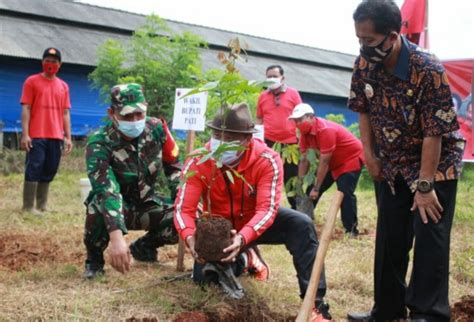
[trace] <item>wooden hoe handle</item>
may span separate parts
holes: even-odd
[[[316,293],[323,267],[325,257],[332,235],[335,224],[336,218],[344,196],[343,192],[337,191],[336,192],[326,216],[326,221],[323,228],[315,260],[313,266],[310,281],[302,304],[295,322],[307,322],[311,316],[312,310],[315,304]]]

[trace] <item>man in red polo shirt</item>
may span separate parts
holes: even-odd
[[[283,83],[284,79],[284,69],[279,65],[272,65],[267,68],[266,73],[267,80],[273,83],[270,87],[259,96],[256,115],[256,124],[263,124],[265,142],[271,149],[275,143],[279,143],[284,147],[288,145],[293,145],[298,143],[296,135],[295,123],[288,119],[296,105],[302,102],[301,98],[296,89],[290,87]],[[284,175],[284,184],[286,185],[290,178],[297,176],[298,172],[298,165],[290,161],[283,159]],[[294,197],[287,197],[292,209],[296,209],[296,202]]]
[[[343,225],[347,233],[353,236],[358,236],[357,221],[357,200],[354,193],[359,179],[363,163],[363,148],[361,142],[354,135],[341,125],[315,116],[313,108],[309,105],[303,103],[296,106],[292,114],[289,118],[293,120],[300,133],[300,139],[299,144],[302,155],[299,165],[298,175],[301,179],[307,172],[309,168],[309,162],[305,157],[307,149],[314,149],[319,151],[319,165],[317,170],[315,183],[308,188],[310,197],[314,200],[315,206],[323,193],[336,181],[338,190],[344,193],[344,197],[341,208],[341,213]]]
[[[69,153],[73,146],[71,139],[70,101],[68,84],[56,76],[61,66],[61,54],[58,49],[50,47],[44,51],[42,62],[43,72],[28,77],[24,83],[20,102],[22,106],[22,127],[21,148],[27,152],[26,159],[23,199],[23,211],[39,214],[38,210],[45,211],[48,197],[49,185],[57,172],[61,156],[61,151],[63,144],[65,154]],[[36,210],[34,207],[36,197]]]

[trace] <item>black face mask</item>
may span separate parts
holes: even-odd
[[[384,43],[390,35],[388,35],[377,45],[372,47],[370,46],[362,45],[360,49],[360,55],[364,58],[371,63],[382,63],[388,56],[391,52],[393,48],[393,46],[385,50],[382,49],[384,44]]]

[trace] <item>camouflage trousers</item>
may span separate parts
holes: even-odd
[[[123,202],[123,213],[127,230],[146,230],[147,232],[144,236],[140,238],[149,248],[155,248],[169,244],[176,244],[178,241],[178,235],[174,227],[173,220],[173,208],[166,208],[151,201],[144,204],[138,205]],[[104,219],[101,213],[97,211],[97,207],[89,205],[87,208],[84,238],[84,243],[88,251],[94,253],[103,252],[106,248],[109,242],[109,232],[107,231]]]

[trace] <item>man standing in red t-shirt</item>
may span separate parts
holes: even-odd
[[[309,105],[304,103],[296,106],[292,114],[289,118],[293,120],[301,134],[299,144],[302,157],[299,164],[298,175],[300,179],[308,172],[309,166],[309,162],[305,157],[307,149],[314,149],[319,151],[319,165],[317,170],[315,183],[308,188],[310,196],[314,201],[315,206],[323,193],[336,181],[338,190],[344,193],[344,198],[341,207],[341,214],[343,225],[347,233],[353,236],[358,236],[357,221],[357,200],[354,193],[359,179],[363,163],[363,148],[361,142],[354,135],[341,125],[315,116],[313,108]]]
[[[266,76],[268,81],[273,83],[270,87],[259,96],[256,115],[256,124],[263,124],[265,142],[271,149],[275,143],[280,143],[282,147],[290,145],[294,145],[298,143],[296,132],[295,125],[292,121],[288,119],[296,105],[302,102],[301,98],[297,90],[288,86],[283,83],[284,77],[284,69],[279,65],[271,65],[266,70]],[[284,176],[284,184],[286,185],[290,178],[297,176],[298,172],[298,165],[283,158]],[[294,197],[287,197],[292,209],[296,209],[296,202]]]
[[[65,82],[56,76],[61,64],[61,52],[55,48],[48,48],[44,51],[42,62],[43,72],[28,77],[23,85],[22,97],[20,102],[22,106],[22,129],[21,148],[27,152],[26,159],[24,188],[23,193],[23,210],[28,212],[39,213],[38,211],[45,211],[48,197],[49,184],[57,172],[61,156],[61,148],[64,141],[64,151],[67,155],[72,149],[71,132],[69,88]],[[33,206],[36,197],[36,210]]]

